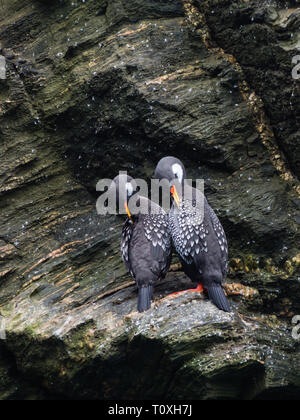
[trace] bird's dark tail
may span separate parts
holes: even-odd
[[[138,295],[138,311],[140,312],[144,312],[151,308],[151,301],[153,297],[153,286],[151,285],[148,286],[146,286],[139,288]]]
[[[209,298],[218,308],[226,312],[231,312],[231,308],[223,289],[221,286],[217,286],[219,287],[207,287]]]

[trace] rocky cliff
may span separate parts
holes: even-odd
[[[300,202],[299,81],[292,78],[293,57],[299,55],[300,39],[298,1],[223,0],[25,0],[1,0],[0,47],[6,62],[6,80],[0,80],[0,306],[2,337],[0,344],[0,399],[45,399],[166,398],[221,399],[300,398],[300,344],[292,335],[292,317],[300,313]],[[207,197],[221,219],[228,235],[231,259],[227,290],[235,310],[233,314],[222,313],[196,293],[169,299],[168,292],[186,288],[189,283],[178,266],[173,266],[166,280],[158,285],[153,309],[142,316],[136,313],[136,290],[121,261],[119,247],[122,220],[116,217],[99,217],[96,213],[96,183],[101,178],[112,178],[121,170],[128,170],[132,176],[151,177],[157,161],[166,154],[180,157],[188,169],[188,176],[205,179]]]

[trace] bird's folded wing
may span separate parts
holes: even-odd
[[[153,260],[155,263],[153,267],[153,272],[160,272],[164,277],[168,270],[170,263],[171,254],[172,246],[170,233],[169,228],[169,219],[167,214],[162,210],[161,213],[152,215],[150,214],[145,216],[143,220],[144,229],[146,238],[150,242]]]
[[[213,209],[208,205],[209,212],[212,222],[213,228],[217,237],[223,259],[223,268],[222,266],[223,275],[226,276],[228,272],[228,244],[225,232],[224,231],[223,227]]]
[[[172,212],[170,215],[170,227],[175,247],[180,256],[189,264],[191,264],[196,256],[208,252],[208,247],[207,238],[209,234],[209,227],[207,224],[202,211],[189,200],[185,200],[179,212]]]

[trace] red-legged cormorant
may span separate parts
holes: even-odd
[[[127,219],[124,225],[122,233],[121,250],[122,257],[128,270],[133,278],[136,282],[138,289],[138,311],[141,312],[147,311],[151,306],[151,300],[153,300],[153,288],[156,282],[165,277],[171,264],[172,248],[172,242],[169,227],[169,219],[167,213],[158,205],[152,202],[145,197],[139,196],[136,190],[134,180],[126,174],[115,177],[114,182],[116,186],[117,200],[126,208]],[[131,208],[130,199],[134,197],[134,205],[140,209],[134,213]]]
[[[200,191],[188,185],[185,185],[186,173],[185,167],[179,159],[172,157],[164,157],[158,164],[155,173],[155,178],[160,180],[165,179],[172,183],[174,181],[179,182],[182,187],[182,191],[180,197],[175,185],[171,187],[171,192],[173,200],[173,204],[169,216],[169,221],[170,229],[174,245],[180,257],[185,274],[194,282],[198,283],[197,291],[203,291],[202,285],[207,290],[210,300],[220,309],[230,313],[230,306],[222,287],[223,282],[228,272],[228,248],[226,236],[223,228],[218,218],[206,199]],[[196,203],[195,197],[201,197],[203,205],[201,209]]]

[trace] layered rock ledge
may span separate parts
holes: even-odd
[[[298,54],[300,16],[296,1],[186,0],[90,0],[82,1],[2,0],[0,23],[0,49],[6,60],[7,79],[0,81],[0,302],[1,328],[5,330],[5,340],[0,340],[0,399],[40,399],[175,398],[209,399],[300,398],[299,342],[292,337],[292,317],[300,313],[300,219],[299,82],[292,78],[292,58]],[[234,308],[234,314],[224,314],[197,294],[185,294],[173,299],[166,295],[191,285],[177,265],[164,282],[158,285],[153,309],[142,316],[136,313],[136,291],[120,259],[119,245],[122,220],[113,216],[103,218],[96,214],[96,183],[101,178],[112,178],[121,170],[127,170],[134,176],[150,178],[158,160],[165,154],[177,155],[185,162],[190,177],[204,178],[207,197],[221,219],[229,238],[231,263],[227,290]]]

